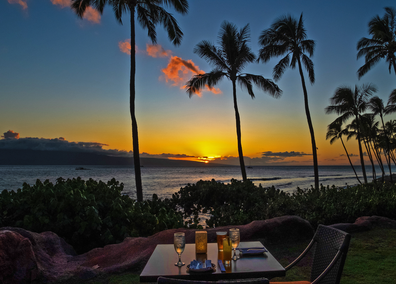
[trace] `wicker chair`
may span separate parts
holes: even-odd
[[[270,282],[270,284],[284,284],[288,283],[299,284],[309,284],[307,283],[316,284],[318,283],[323,284],[339,284],[349,245],[351,236],[345,232],[334,228],[322,225],[319,225],[313,238],[307,247],[297,259],[296,259],[286,267],[285,266],[286,271],[293,267],[296,264],[312,249],[314,250],[311,272],[311,277],[310,281],[275,282]]]
[[[266,278],[256,278],[240,279],[226,280],[212,281],[192,280],[176,279],[170,278],[160,277],[157,279],[157,283],[170,284],[269,284],[269,280]]]

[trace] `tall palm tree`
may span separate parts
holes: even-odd
[[[253,84],[257,85],[260,89],[267,92],[274,97],[280,97],[281,91],[277,85],[271,80],[259,75],[255,75],[242,72],[246,65],[255,61],[256,57],[248,45],[250,38],[249,24],[238,31],[237,27],[234,24],[224,21],[221,26],[218,39],[218,47],[205,40],[199,43],[194,50],[200,57],[205,59],[215,67],[210,73],[196,75],[187,82],[187,92],[190,97],[206,86],[213,87],[223,78],[227,78],[232,81],[233,96],[233,100],[236,122],[237,142],[239,159],[243,180],[247,181],[246,171],[243,156],[241,137],[240,115],[238,110],[236,88],[237,81],[241,87],[246,89],[249,95],[253,98],[255,97],[253,90]]]
[[[362,140],[360,130],[360,122],[361,114],[367,109],[368,105],[368,99],[376,90],[375,86],[370,85],[364,85],[360,88],[356,85],[354,90],[348,87],[338,87],[333,96],[330,100],[331,101],[331,105],[325,108],[326,113],[329,114],[335,113],[340,115],[339,120],[343,123],[347,121],[348,119],[353,118],[356,120],[356,124],[357,138],[364,182],[367,183],[367,178],[364,163],[363,153],[361,143]]]
[[[378,129],[379,122],[375,121],[375,116],[371,113],[366,113],[361,115],[360,124],[361,137],[363,141],[366,148],[367,154],[372,166],[373,178],[376,181],[376,173],[374,159],[375,158],[381,170],[382,174],[382,178],[384,179],[385,173],[381,157],[381,152],[379,146],[379,127]],[[356,127],[356,122],[355,125]]]
[[[174,17],[161,6],[163,5],[173,7],[178,13],[185,14],[188,10],[188,4],[187,0],[72,0],[72,9],[76,12],[79,17],[82,17],[87,7],[90,6],[96,9],[102,14],[107,3],[112,7],[117,21],[122,25],[122,16],[128,11],[130,15],[131,41],[131,60],[130,83],[130,112],[132,124],[133,155],[134,159],[134,166],[137,197],[137,201],[143,201],[143,192],[141,178],[141,174],[139,152],[138,127],[135,112],[135,75],[136,71],[135,48],[135,19],[136,17],[140,25],[148,31],[148,35],[152,42],[156,44],[156,25],[161,23],[167,31],[170,41],[175,45],[180,45],[183,34]]]
[[[395,137],[396,131],[396,120],[391,120],[387,122],[386,121],[385,126],[386,130],[389,135],[390,145],[390,150],[391,148],[390,155],[390,156],[395,165],[396,165],[396,158],[394,152],[396,148],[396,141]]]
[[[387,150],[385,152],[384,150],[386,161],[387,161],[390,174],[390,179],[392,183],[392,175],[390,159],[390,147],[389,138],[386,130],[384,121],[383,117],[386,112],[386,107],[385,107],[382,99],[377,96],[375,96],[371,98],[369,102],[369,106],[372,111],[374,115],[379,115],[381,120],[382,126],[383,128]]]
[[[311,137],[315,182],[315,188],[319,188],[319,179],[317,155],[317,150],[313,126],[310,113],[308,101],[308,96],[303,72],[302,63],[308,73],[311,84],[315,82],[314,64],[310,58],[313,55],[315,44],[313,40],[307,39],[306,31],[303,24],[303,17],[302,13],[298,21],[289,15],[281,17],[274,22],[269,29],[263,31],[259,38],[259,43],[262,47],[259,52],[259,60],[265,62],[269,61],[272,57],[282,56],[286,54],[273,69],[273,73],[275,81],[279,80],[287,67],[295,68],[297,63],[300,74],[304,97],[305,112]]]
[[[330,144],[332,145],[339,138],[345,151],[349,162],[352,168],[359,183],[361,184],[361,182],[351,161],[349,154],[342,138],[342,136],[347,134],[347,132],[344,128],[344,130],[341,129],[342,125],[342,121],[338,120],[335,120],[335,121],[328,125],[328,130],[326,134],[326,140],[330,139]]]
[[[391,73],[392,67],[396,75],[396,9],[391,7],[385,7],[386,14],[382,18],[377,15],[369,22],[369,33],[373,38],[365,38],[360,39],[357,45],[358,52],[357,57],[358,59],[364,56],[365,60],[365,64],[358,69],[358,75],[359,79],[365,74],[380,60],[385,58],[389,65],[389,73]]]

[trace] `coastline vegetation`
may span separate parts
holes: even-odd
[[[35,232],[51,231],[59,235],[79,253],[109,244],[122,242],[126,237],[149,236],[163,230],[182,227],[201,228],[200,219],[205,215],[207,227],[247,224],[255,220],[262,220],[285,215],[297,215],[309,221],[315,228],[317,224],[331,224],[345,222],[354,222],[358,217],[376,215],[396,219],[396,185],[388,183],[371,183],[350,187],[322,186],[317,189],[313,187],[306,189],[298,189],[292,193],[287,193],[273,187],[265,188],[255,185],[250,181],[241,181],[233,180],[228,184],[212,181],[200,181],[182,188],[170,198],[160,199],[155,193],[151,200],[138,202],[122,194],[123,184],[113,179],[107,183],[90,179],[85,181],[80,178],[67,179],[59,178],[54,185],[47,180],[42,183],[39,179],[33,187],[25,183],[22,188],[15,191],[3,190],[0,194],[0,227],[18,227]]]

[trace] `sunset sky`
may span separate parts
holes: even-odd
[[[330,144],[325,138],[328,124],[335,119],[336,115],[326,115],[324,110],[337,87],[373,83],[378,89],[376,94],[386,102],[392,90],[396,88],[395,73],[389,74],[387,62],[381,61],[359,81],[356,72],[364,63],[364,59],[357,60],[356,43],[363,37],[368,37],[368,23],[375,15],[384,16],[386,6],[396,6],[395,1],[350,0],[346,1],[258,0],[189,0],[189,14],[181,15],[168,8],[175,16],[184,34],[181,45],[177,48],[171,44],[163,27],[157,25],[158,45],[152,46],[146,31],[136,24],[136,70],[136,105],[142,157],[187,158],[193,160],[204,160],[208,157],[216,157],[216,162],[237,163],[237,146],[231,82],[223,79],[215,88],[189,98],[183,86],[196,72],[209,72],[213,67],[192,51],[202,39],[216,43],[221,24],[225,19],[240,28],[250,23],[251,48],[257,55],[259,35],[279,17],[288,13],[297,18],[302,12],[308,37],[316,42],[313,59],[316,78],[315,85],[308,85],[309,103],[317,142],[319,165],[340,165],[348,163],[341,143]],[[130,38],[129,14],[124,15],[122,26],[117,21],[109,5],[101,16],[94,10],[88,10],[83,19],[79,19],[69,7],[70,0],[0,0],[0,135],[7,133],[23,139],[30,137],[49,139],[61,138],[56,141],[81,142],[106,150],[132,151],[132,140],[129,108]],[[312,165],[310,137],[304,109],[301,82],[297,69],[288,69],[277,83],[284,93],[278,100],[255,88],[256,98],[252,100],[245,90],[237,89],[242,131],[242,144],[247,166],[272,164]],[[272,78],[272,69],[280,58],[265,63],[247,65],[245,72]],[[356,140],[347,142],[348,150],[355,155],[352,160],[358,164]],[[385,119],[396,119],[395,115]]]

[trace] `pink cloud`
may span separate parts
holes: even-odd
[[[28,8],[27,3],[26,1],[20,0],[8,0],[8,3],[11,4],[17,4],[21,5],[24,10]]]
[[[126,39],[123,43],[122,41],[118,43],[120,50],[120,51],[129,55],[131,55],[131,41],[130,39]],[[138,53],[138,48],[135,44],[135,53]]]
[[[185,60],[177,56],[171,56],[170,60],[166,68],[161,70],[165,75],[159,78],[164,78],[167,83],[172,82],[172,86],[178,86],[182,89],[185,89],[187,87],[184,85],[193,75],[206,73],[199,69],[199,67],[191,60]],[[205,86],[207,87],[202,91],[209,91],[215,94],[222,94],[221,90],[218,88],[209,88],[209,86]],[[197,96],[201,96],[201,92],[196,92]]]
[[[146,50],[148,55],[155,58],[158,57],[168,57],[173,53],[169,50],[165,51],[163,47],[160,45],[154,45],[146,44]]]
[[[91,7],[87,7],[87,8],[84,13],[83,18],[86,19],[91,22],[98,24],[100,23],[101,17],[100,13],[96,10]]]
[[[83,18],[91,22],[98,24],[100,23],[101,17],[100,13],[98,11],[91,7],[87,7],[87,8],[84,13]],[[72,0],[51,0],[52,4],[60,6],[62,8],[70,7],[72,2],[70,1]]]

